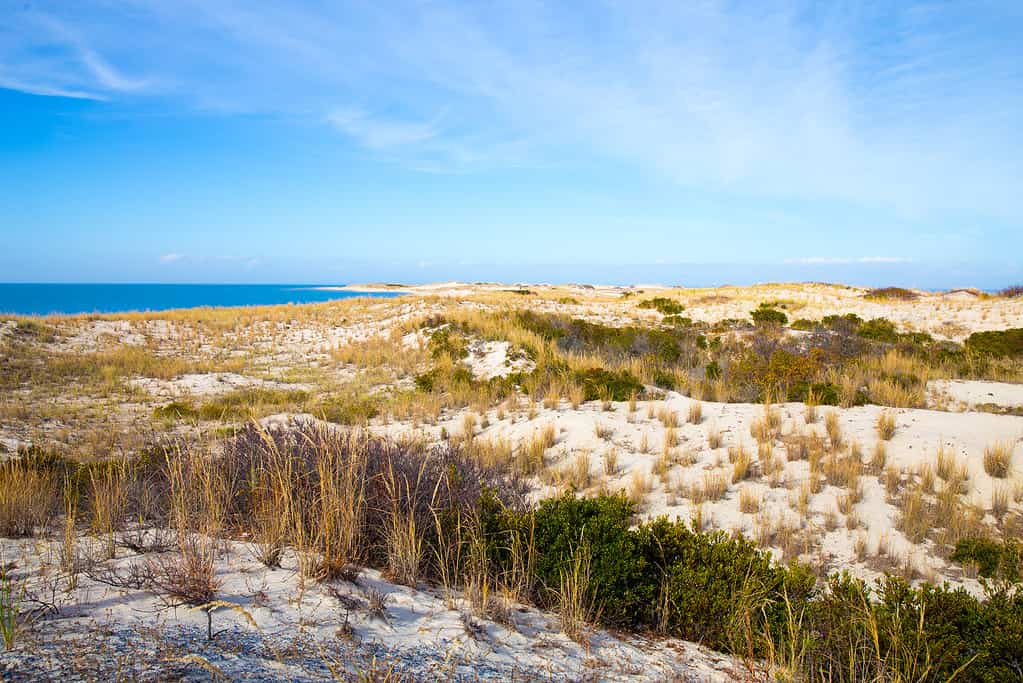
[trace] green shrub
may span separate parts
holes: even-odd
[[[677,301],[664,297],[655,297],[638,303],[639,308],[656,310],[665,316],[674,315],[678,315],[684,311],[685,307]]]
[[[430,336],[428,343],[428,347],[433,358],[439,358],[446,355],[455,361],[468,356],[469,351],[466,341],[463,336],[453,331],[449,328],[442,328],[434,331]]]
[[[623,401],[628,400],[631,396],[641,394],[644,388],[642,383],[634,376],[626,370],[613,371],[602,368],[591,368],[576,372],[575,381],[583,387],[586,401],[595,400],[606,400]]]
[[[965,538],[957,542],[951,560],[961,563],[971,561],[977,564],[980,575],[987,578],[1002,578],[1015,582],[1019,582],[1023,565],[1023,544],[1014,539],[1001,542],[986,538]]]
[[[974,333],[965,340],[965,347],[969,350],[982,356],[1001,357],[1023,357],[1023,327],[1005,330]]]
[[[884,318],[876,318],[869,321],[862,323],[857,331],[858,336],[867,339],[888,343],[895,343],[899,341],[899,335],[893,322]]]
[[[799,382],[788,387],[786,400],[793,402],[807,402],[812,391],[815,402],[820,405],[839,405],[840,399],[840,391],[838,387],[831,383],[823,383],[819,382],[815,383]]]
[[[592,595],[606,623],[627,626],[638,626],[644,622],[638,616],[649,611],[656,585],[640,551],[636,534],[630,530],[634,511],[632,504],[623,496],[602,496],[594,498],[576,498],[570,495],[544,501],[535,513],[536,574],[543,601],[552,605],[561,574],[568,566],[577,551],[581,550],[590,554],[590,578]]]
[[[662,319],[662,323],[679,327],[688,327],[692,326],[693,322],[691,318],[679,315],[665,315]]]
[[[706,379],[715,380],[721,377],[722,371],[720,364],[716,361],[711,361],[704,367]]]
[[[853,313],[841,315],[827,315],[822,318],[821,323],[825,326],[831,329],[842,328],[850,328],[855,329],[862,325],[864,321],[861,317]]]
[[[751,312],[751,317],[757,326],[784,326],[788,321],[786,314],[767,305],[762,303],[757,309]]]
[[[791,328],[795,330],[808,331],[813,331],[821,324],[817,322],[809,319],[802,318],[792,321]]]
[[[749,644],[748,637],[755,637],[755,632],[774,632],[782,627],[785,593],[798,602],[805,601],[812,591],[814,577],[800,566],[787,569],[774,563],[769,553],[759,550],[752,542],[740,537],[727,536],[724,532],[695,533],[681,523],[660,518],[639,528],[637,532],[649,567],[658,568],[663,578],[659,607],[664,608],[663,621],[671,634],[724,651],[741,651]],[[754,646],[756,654],[763,654],[762,643]],[[753,621],[743,622],[747,616]]]

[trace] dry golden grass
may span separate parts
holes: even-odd
[[[544,459],[546,451],[554,445],[556,440],[555,428],[553,424],[547,424],[542,428],[535,431],[531,437],[519,446],[518,461],[520,471],[524,474],[529,475],[536,474],[544,468]]]
[[[880,473],[884,471],[887,461],[887,449],[884,441],[876,441],[874,449],[870,461],[870,468],[872,472],[879,475]]]
[[[983,465],[986,473],[991,477],[1003,479],[1008,477],[1011,465],[1013,447],[1011,442],[1002,441],[991,444],[984,449],[983,458]]]
[[[690,488],[688,492],[689,496],[695,504],[699,505],[705,502],[719,500],[724,497],[728,489],[728,480],[725,474],[713,472],[705,472],[700,483]]]
[[[717,449],[721,447],[722,443],[722,438],[721,433],[717,426],[712,424],[707,429],[707,438],[708,448],[713,449]]]
[[[992,488],[991,505],[992,514],[1000,521],[1005,515],[1009,508],[1011,497],[1011,491],[1007,484],[997,484]]]
[[[892,465],[888,465],[884,471],[884,482],[886,491],[889,496],[893,496],[897,494],[902,485],[902,473],[899,469]]]
[[[737,445],[729,447],[728,452],[729,460],[733,467],[732,474],[732,479],[733,483],[747,478],[753,475],[752,466],[753,460],[749,450],[741,443]]]
[[[823,470],[829,484],[841,488],[850,488],[857,485],[863,470],[863,464],[861,460],[853,455],[846,455],[842,456],[835,454],[823,461]]]
[[[889,411],[883,411],[878,417],[876,424],[876,430],[878,435],[881,440],[888,441],[892,439],[895,433],[896,427],[895,415]]]
[[[701,423],[703,419],[702,412],[702,403],[698,401],[691,401],[689,406],[687,419],[688,423],[697,425]]]
[[[618,449],[612,445],[605,451],[603,461],[605,474],[609,476],[615,475],[618,470],[618,460],[619,456]]]
[[[679,426],[678,414],[666,406],[662,405],[657,412],[657,416],[666,429],[673,429]]]
[[[670,427],[665,430],[664,439],[664,448],[668,449],[676,447],[679,443],[679,436],[675,428]]]
[[[646,496],[652,489],[652,479],[649,473],[639,469],[634,469],[630,478],[627,492],[630,500],[637,504],[641,504],[644,500]]]
[[[564,477],[568,484],[576,490],[581,491],[587,489],[590,485],[592,480],[591,473],[591,469],[590,453],[585,451],[579,451],[564,472]]]
[[[53,474],[28,468],[15,461],[8,461],[0,466],[0,535],[12,537],[32,535],[35,530],[47,526],[54,512],[53,503],[59,487]]]
[[[807,399],[804,408],[804,420],[806,424],[813,424],[817,421],[818,413],[817,407],[818,403],[817,397],[814,391],[811,388],[808,392]]]
[[[933,493],[934,489],[935,477],[934,468],[928,463],[922,463],[917,469],[918,482],[921,490],[926,493]]]
[[[757,513],[760,509],[761,497],[760,493],[753,488],[745,485],[739,492],[739,507],[741,512],[747,514]]]
[[[474,438],[468,450],[482,464],[487,467],[491,467],[501,470],[507,469],[513,461],[514,451],[511,441],[507,438],[501,437],[497,438]]]
[[[928,513],[927,504],[924,498],[924,491],[919,488],[915,488],[904,496],[901,502],[901,508],[898,520],[898,526],[910,542],[917,543],[923,541],[931,526],[930,516]]]
[[[825,428],[833,450],[840,448],[843,443],[843,437],[838,414],[834,409],[825,414]]]

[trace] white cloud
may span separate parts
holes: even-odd
[[[831,4],[810,10],[797,0],[750,3],[685,2],[595,3],[581,11],[571,4],[525,2],[469,3],[330,3],[310,8],[284,3],[238,3],[231,0],[140,0],[124,4],[64,3],[50,17],[33,10],[15,10],[0,33],[0,65],[7,82],[25,84],[35,92],[115,95],[159,90],[168,103],[207,110],[282,114],[320,119],[385,158],[428,171],[492,165],[603,164],[610,160],[700,191],[769,198],[843,202],[915,216],[960,211],[1018,219],[1023,216],[1020,121],[1023,94],[1013,20],[991,4],[965,13],[953,3],[928,10],[897,5],[878,11],[873,4]]]
[[[181,254],[177,253],[169,253],[162,255],[159,259],[161,263],[168,264],[177,262],[183,259],[185,257]]]
[[[339,109],[331,113],[327,118],[330,123],[345,134],[355,139],[361,144],[369,148],[382,149],[421,143],[435,138],[439,132],[434,124],[403,121],[370,116],[364,112],[353,109]]]

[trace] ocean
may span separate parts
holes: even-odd
[[[224,307],[322,302],[361,296],[391,297],[400,295],[388,292],[366,293],[325,289],[320,285],[247,284],[74,284],[0,283],[0,314],[33,315],[99,313],[114,313],[134,311],[158,311],[206,306]]]

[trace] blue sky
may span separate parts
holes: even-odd
[[[849,3],[589,2],[266,2],[214,0],[18,1],[4,1],[0,32],[0,281],[280,282],[423,281],[447,278],[705,284],[791,279],[843,280],[856,283],[995,287],[1023,279],[1023,8],[1021,2]]]

